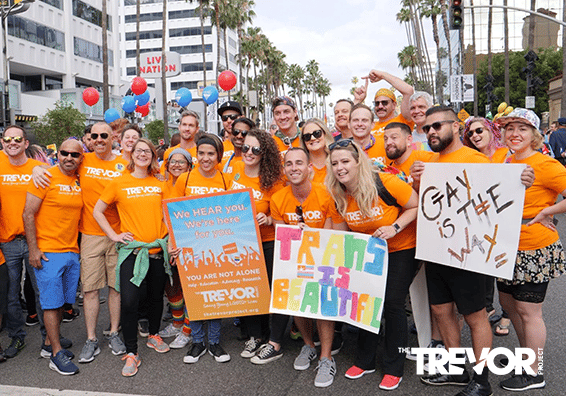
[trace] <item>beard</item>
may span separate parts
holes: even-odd
[[[438,137],[438,142],[434,143],[435,144],[431,143],[430,139],[428,139],[428,143],[431,150],[438,153],[443,151],[445,149],[452,143],[454,138],[453,134],[449,134],[448,136],[444,137]]]
[[[393,151],[387,151],[386,149],[386,154],[387,158],[391,160],[395,160],[401,157],[406,151],[406,146],[405,148],[401,150],[400,148],[396,147],[395,148]]]

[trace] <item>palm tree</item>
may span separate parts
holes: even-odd
[[[255,4],[253,0],[233,0],[235,7],[240,11],[235,14],[235,19],[238,38],[238,50],[239,68],[240,90],[240,96],[242,96],[243,87],[242,74],[241,52],[241,48],[243,37],[243,26],[247,23],[251,23],[253,18],[257,15],[255,13],[252,9]],[[247,76],[246,74],[246,84],[248,84]]]
[[[472,55],[473,59],[472,59],[474,79],[474,116],[478,117],[478,97],[477,74],[477,70],[476,47],[475,23],[475,15],[473,5],[473,0],[470,0],[471,7],[470,12],[471,10],[472,28],[472,41],[473,51]]]
[[[398,54],[399,66],[404,70],[409,69],[409,75],[412,82],[414,85],[417,81],[417,77],[415,71],[415,69],[418,63],[417,56],[416,47],[410,45],[403,48]]]
[[[305,86],[310,90],[312,94],[312,98],[313,108],[316,108],[318,111],[317,104],[318,104],[316,94],[316,85],[318,80],[321,76],[320,70],[318,62],[314,59],[307,62],[307,64],[305,68],[306,72],[305,79]]]
[[[109,66],[108,51],[107,26],[107,4],[106,0],[102,0],[102,34],[103,68],[103,107],[104,111],[110,108],[109,87],[109,79],[108,70]]]
[[[141,0],[137,0],[136,3],[136,76],[140,76],[141,61],[140,54],[140,20],[141,4]]]
[[[439,0],[441,8],[441,13],[443,28],[444,33],[447,44],[447,48],[449,63],[449,74],[452,74],[452,58],[451,45],[449,28],[448,21],[447,11],[446,0]]]
[[[205,37],[204,30],[204,18],[203,8],[204,4],[208,2],[208,0],[198,0],[199,6],[197,7],[199,14],[200,25],[201,33],[201,46],[202,54],[203,76],[203,87],[207,87],[207,81],[206,74],[207,70],[206,65]],[[207,118],[208,117],[204,116],[204,130],[207,130]],[[207,106],[204,102],[205,112],[206,116],[206,110]],[[196,0],[187,0],[191,3]]]
[[[510,64],[509,57],[509,45],[508,22],[508,12],[506,8],[504,8],[504,41],[505,65],[504,69],[505,91],[505,102],[508,103],[510,102],[510,83],[509,68]],[[507,0],[503,0],[504,6],[507,6]]]
[[[423,0],[420,6],[421,15],[425,17],[431,18],[433,29],[433,38],[435,42],[436,46],[437,58],[437,62],[440,68],[440,44],[439,33],[438,28],[437,17],[441,12],[440,3],[436,0]],[[441,103],[441,91],[437,89],[433,92],[436,92],[436,97],[437,103]]]
[[[304,119],[303,101],[304,85],[305,72],[303,68],[298,64],[293,64],[289,66],[289,67],[286,79],[286,84],[292,89],[289,91],[289,95],[295,97],[295,99],[299,104],[299,114],[301,119]]]
[[[167,100],[167,92],[166,65],[166,51],[167,22],[167,1],[165,0],[163,1],[162,22],[162,44],[161,77],[162,98],[164,130],[164,139],[166,143],[169,143],[169,137],[168,126],[169,122]]]

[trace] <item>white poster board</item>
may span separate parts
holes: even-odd
[[[388,253],[386,241],[369,235],[342,231],[307,228],[303,230],[296,226],[276,225],[276,232],[272,288],[270,312],[288,315],[345,322],[377,334],[380,327],[388,268]]]
[[[520,176],[525,166],[521,164],[469,164],[447,163],[427,163],[421,179],[417,225],[417,236],[416,257],[423,260],[442,264],[506,279],[512,279],[520,232],[525,188],[521,183]]]

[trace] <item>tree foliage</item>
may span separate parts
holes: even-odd
[[[41,118],[31,125],[37,139],[40,144],[46,145],[55,143],[59,147],[62,142],[67,138],[73,136],[81,138],[85,127],[86,116],[74,107],[73,104],[61,101],[56,101],[54,109],[50,110]]]
[[[148,137],[156,146],[159,144],[159,139],[164,139],[164,124],[163,120],[155,120],[146,124],[144,128],[146,132]]]

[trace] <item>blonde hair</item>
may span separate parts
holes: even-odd
[[[535,128],[529,124],[525,123],[526,122],[517,121],[517,122],[527,126],[531,129],[532,137],[531,144],[531,148],[534,150],[538,150],[542,148],[544,140],[544,138],[538,129]],[[508,124],[503,128],[502,144],[503,142],[505,145],[506,137],[506,132],[507,134],[506,127]]]
[[[134,144],[132,148],[132,155],[129,163],[127,166],[127,170],[131,172],[135,171],[135,166],[133,156],[134,152],[136,148],[139,143],[145,143],[150,149],[152,153],[152,158],[147,170],[150,176],[154,176],[160,173],[160,168],[159,164],[157,160],[157,152],[155,147],[151,141],[145,138],[139,138]]]
[[[373,204],[378,198],[378,194],[375,180],[376,178],[377,168],[372,164],[370,159],[354,141],[350,140],[350,143],[346,147],[336,146],[330,153],[329,160],[327,164],[327,174],[325,182],[330,193],[336,204],[338,212],[343,216],[345,215],[348,203],[348,198],[351,197],[355,200],[363,215],[367,217],[371,217]],[[354,191],[348,191],[345,185],[338,181],[332,169],[332,153],[340,150],[349,152],[357,163],[358,179]]]
[[[328,156],[329,152],[328,146],[334,142],[334,139],[328,128],[324,122],[318,118],[311,118],[306,121],[301,130],[300,146],[304,148],[304,149],[308,151],[305,143],[303,139],[304,130],[308,124],[314,124],[321,128],[324,134],[325,144],[325,151]]]

